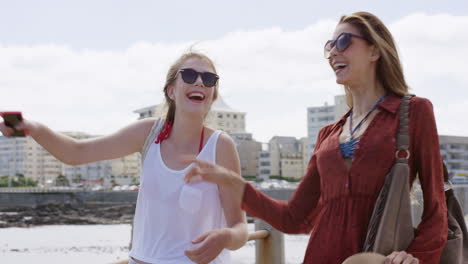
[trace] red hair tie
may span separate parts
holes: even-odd
[[[169,138],[172,128],[173,123],[171,122],[166,122],[164,125],[164,126],[160,133],[158,134],[157,139],[155,142],[157,144],[161,143],[164,140]]]

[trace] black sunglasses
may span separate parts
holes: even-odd
[[[352,37],[360,38],[361,39],[366,40],[364,37],[350,33],[344,32],[339,35],[335,40],[328,40],[326,43],[324,47],[324,55],[326,59],[329,59],[331,50],[332,50],[335,46],[337,51],[342,52],[348,48],[350,46]]]
[[[211,87],[215,86],[219,78],[217,74],[209,72],[198,72],[193,69],[189,68],[178,70],[181,74],[182,79],[185,83],[190,84],[194,84],[197,79],[200,74],[204,86],[207,87]]]

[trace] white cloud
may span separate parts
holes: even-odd
[[[135,109],[162,102],[162,87],[167,69],[174,60],[196,41],[184,43],[136,43],[124,51],[108,51],[78,50],[56,45],[30,46],[0,46],[0,110],[22,110],[27,118],[36,119],[57,130],[75,130],[98,134],[106,134],[114,131],[136,119],[138,115],[131,113]],[[343,91],[335,82],[333,74],[322,54],[323,44],[332,34],[337,21],[325,20],[298,31],[284,31],[280,28],[232,32],[219,39],[202,41],[194,47],[205,52],[216,61],[221,78],[220,92],[230,106],[247,113],[247,129],[257,140],[268,141],[274,134],[300,137],[306,135],[306,107],[332,103],[333,96]],[[468,73],[463,65],[468,59],[468,16],[434,15],[415,14],[401,19],[389,26],[399,47],[407,80],[417,95],[427,97],[433,101],[441,133],[468,136],[467,125],[463,123],[464,116],[468,116]]]
[[[468,16],[454,16],[443,14],[430,16],[422,14],[416,14],[406,17],[391,25],[391,29],[399,46],[407,80],[412,89],[412,92],[420,96],[429,98],[434,106],[439,133],[449,135],[455,135],[468,136],[468,126],[466,119],[468,112],[468,72],[464,64],[468,61],[468,35],[464,32],[468,32]]]

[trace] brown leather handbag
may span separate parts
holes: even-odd
[[[399,115],[400,123],[397,138],[397,147],[395,163],[390,172],[386,177],[384,184],[377,198],[368,228],[365,242],[363,248],[363,252],[376,252],[384,255],[388,255],[395,251],[405,251],[408,247],[414,238],[414,229],[412,221],[412,212],[410,196],[409,179],[409,171],[408,160],[410,155],[409,148],[410,137],[408,131],[410,98],[415,95],[406,95],[401,101]],[[460,206],[452,190],[446,190],[446,196],[448,212],[448,239],[443,251],[440,264],[468,264],[468,235],[462,211]]]
[[[447,242],[442,253],[441,260],[440,264],[468,264],[468,234],[463,212],[461,207],[454,193],[452,185],[450,183],[446,183],[445,193],[446,197],[447,206],[448,214],[448,233]]]

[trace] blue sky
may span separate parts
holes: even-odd
[[[61,44],[77,48],[102,49],[119,49],[126,48],[138,41],[161,42],[173,42],[217,39],[230,32],[240,30],[256,30],[278,26],[287,31],[299,30],[322,19],[335,19],[341,15],[363,10],[375,13],[385,22],[390,23],[412,13],[468,15],[468,2],[464,0],[436,1],[410,0],[374,1],[367,0],[341,1],[323,1],[307,0],[293,1],[261,0],[257,1],[245,0],[230,1],[210,0],[185,1],[175,0],[171,1],[151,0],[132,1],[128,0],[46,0],[40,1],[28,0],[0,0],[0,43],[8,45],[37,44]]]
[[[334,76],[322,54],[324,42],[329,39],[340,16],[359,10],[371,11],[382,19],[393,34],[398,46],[407,81],[415,94],[428,98],[433,102],[440,134],[468,136],[466,121],[468,114],[468,76],[466,66],[468,57],[468,1],[228,1],[50,1],[0,1],[0,91],[0,110],[22,110],[26,118],[35,119],[58,131],[81,131],[94,134],[108,134],[137,119],[132,110],[163,102],[162,87],[165,74],[171,63],[194,43],[197,50],[207,53],[216,62],[221,79],[220,94],[231,107],[247,113],[247,130],[258,140],[265,142],[275,135],[303,137],[307,135],[306,108],[333,102],[333,96],[342,93],[342,88],[336,85]]]

